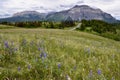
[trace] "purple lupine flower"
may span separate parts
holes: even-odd
[[[28,65],[28,69],[30,70],[31,69],[31,65]]]
[[[40,54],[40,58],[44,58],[42,57],[46,58],[47,57],[47,53],[43,52]]]
[[[61,64],[59,63],[58,65],[58,69],[60,69],[61,68]]]
[[[44,58],[48,57],[47,56],[47,55],[44,51]]]
[[[90,53],[90,48],[87,48],[86,51],[88,53]]]
[[[42,56],[42,52],[40,55],[40,58],[42,58],[43,54]]]
[[[86,48],[85,47],[84,52],[90,54],[91,53],[91,49],[90,48]]]
[[[9,48],[9,45],[7,41],[5,41],[4,44],[5,48]]]
[[[18,68],[18,71],[22,70],[21,69],[20,65]]]
[[[39,51],[42,49],[39,47],[38,50]]]
[[[99,68],[97,71],[98,75],[101,75],[101,70]]]

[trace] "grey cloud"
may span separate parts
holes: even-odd
[[[79,1],[76,3],[80,4],[84,3],[84,1]]]
[[[66,8],[70,7],[69,8],[73,6],[73,4],[69,5],[60,5],[60,7]]]

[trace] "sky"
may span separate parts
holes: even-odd
[[[103,11],[109,13],[114,17],[115,17],[115,18],[120,20],[120,0],[0,0],[0,18],[3,18],[11,16],[15,13],[23,11],[37,11],[41,13],[50,12],[65,10],[70,8],[76,5],[88,5],[94,8],[99,8]]]

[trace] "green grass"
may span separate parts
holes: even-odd
[[[5,25],[0,25],[0,29],[10,29],[17,28],[17,27]]]
[[[95,35],[83,32],[75,31],[61,30],[55,29],[4,29],[0,30],[0,80],[8,79],[9,80],[65,80],[69,77],[73,80],[119,80],[120,78],[120,42],[105,38]]]

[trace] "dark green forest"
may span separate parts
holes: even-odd
[[[76,30],[84,31],[92,33],[105,37],[119,41],[120,41],[120,24],[119,23],[115,23],[113,24],[98,20],[82,20],[81,23],[82,23],[81,27]]]
[[[67,27],[71,27],[75,26],[75,21],[69,20],[64,20],[66,21],[58,22],[44,21],[35,21],[31,22],[33,21],[19,22],[1,22],[1,24],[5,25],[9,25],[23,28],[48,28],[59,29],[63,29]]]

